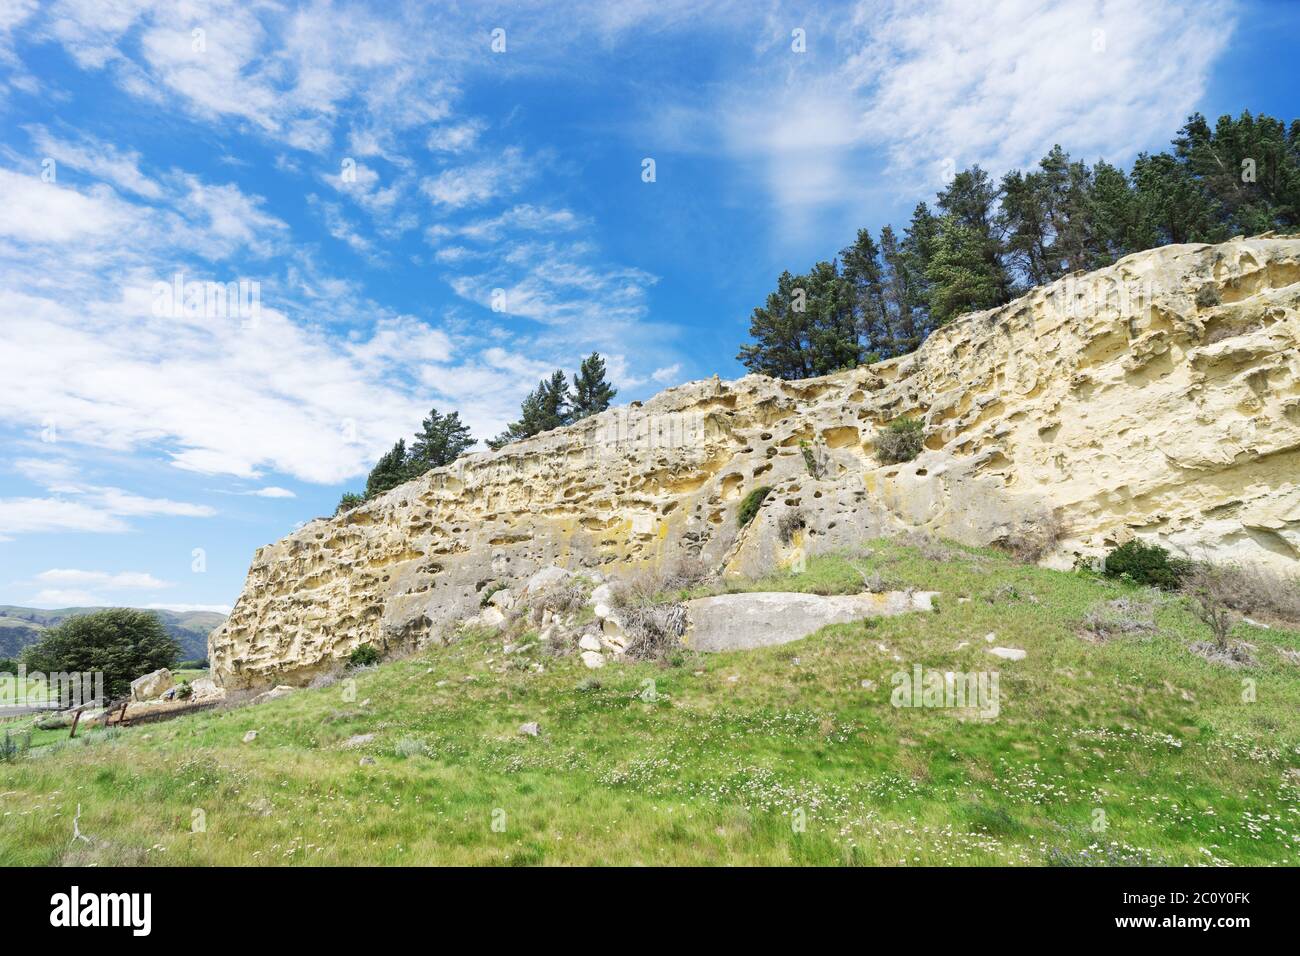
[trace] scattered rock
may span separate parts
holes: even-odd
[[[554,566],[549,566],[538,571],[529,578],[521,593],[525,595],[535,594],[548,589],[567,580],[571,576],[570,572],[562,568]]]
[[[996,639],[996,633],[991,632],[984,636],[985,643],[993,643]]]
[[[618,655],[624,654],[628,646],[628,641],[625,635],[621,634],[606,634],[602,632],[599,637],[599,641],[602,647]]]
[[[376,762],[374,757],[368,756],[362,756],[359,761],[359,766],[373,766]]]
[[[803,638],[827,625],[846,623],[879,616],[891,616],[914,611],[932,611],[935,592],[892,591],[879,593],[826,596],[793,592],[755,592],[726,594],[685,601],[688,623],[682,642],[692,649],[706,652],[740,650],[783,644]]]
[[[513,592],[508,588],[503,588],[494,593],[489,600],[489,604],[502,610],[509,610],[514,606],[515,600]]]
[[[375,733],[363,733],[349,737],[344,741],[343,746],[349,748],[353,748],[366,745],[372,742],[375,738]]]
[[[860,685],[864,690],[873,691],[877,689],[877,682],[867,679],[861,681]]]
[[[1224,648],[1219,647],[1216,643],[1208,641],[1194,642],[1189,648],[1192,652],[1213,663],[1235,668],[1236,667],[1253,665],[1255,661],[1251,653],[1252,645],[1242,642],[1235,642]]]
[[[251,703],[255,704],[259,704],[275,700],[293,693],[298,689],[288,685],[277,685],[272,689],[258,695],[252,699]]]
[[[191,685],[193,699],[201,701],[221,699],[227,696],[224,688],[219,687],[211,677],[201,677],[193,681]]]
[[[131,699],[138,701],[152,700],[159,697],[176,684],[169,669],[161,668],[133,680],[130,685]]]
[[[518,729],[518,734],[538,737],[540,730],[538,722],[527,722],[520,725]]]
[[[499,607],[493,606],[489,606],[481,611],[476,620],[480,625],[488,627],[501,627],[505,622],[505,615]]]
[[[250,743],[257,739],[258,735],[258,731],[254,730],[249,730],[243,737],[242,739],[244,743]]]
[[[1001,658],[1012,661],[1019,661],[1027,658],[1027,651],[1018,648],[996,647],[988,649],[988,653]]]
[[[955,646],[955,650],[961,650],[966,648],[970,646],[970,641],[961,641]]]
[[[605,666],[605,659],[603,655],[597,651],[586,650],[581,652],[580,657],[584,665],[590,669],[597,669]]]
[[[583,651],[592,651],[599,652],[602,647],[600,639],[591,634],[584,634],[578,641],[579,649]]]
[[[593,589],[590,598],[591,602],[598,608],[602,606],[608,608],[612,607],[614,603],[614,591],[610,585],[602,583]],[[597,609],[597,616],[604,616],[599,613]]]

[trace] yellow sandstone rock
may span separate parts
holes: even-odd
[[[815,379],[787,383],[760,376],[690,383],[492,453],[471,454],[335,518],[317,520],[255,554],[245,587],[228,621],[209,640],[214,674],[226,687],[305,683],[365,642],[383,648],[420,643],[479,612],[483,590],[494,581],[517,587],[547,565],[612,572],[694,556],[730,574],[757,574],[879,535],[916,528],[971,544],[1030,542],[1058,567],[1139,536],[1191,556],[1265,563],[1293,573],[1300,564],[1300,237],[1266,236],[1211,245],[1177,245],[1132,255],[1109,268],[1060,280],[995,310],[969,315],[934,334],[912,355]],[[882,466],[874,455],[878,431],[900,415],[925,421],[924,451],[912,462]],[[755,519],[741,530],[735,514],[742,497],[761,484],[773,488]]]

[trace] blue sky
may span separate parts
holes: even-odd
[[[1128,163],[1139,150],[1163,148],[1189,111],[1297,114],[1294,52],[1300,36],[1300,3],[1150,0],[1053,4],[1026,0],[984,5],[938,0],[820,4],[643,0],[604,3],[282,3],[0,0],[0,603],[229,607],[255,550],[332,507],[396,438],[411,433],[430,406],[459,410],[480,438],[499,431],[540,376],[601,350],[625,402],[697,377],[736,376],[749,313],[783,269],[801,269],[848,243],[856,227],[904,222],[917,199],[930,198],[947,168],[979,162],[996,172],[1033,162],[1056,141],[1083,158]],[[179,273],[186,282],[245,283],[246,302],[171,303],[166,293]]]

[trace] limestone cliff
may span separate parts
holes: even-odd
[[[1179,245],[1137,254],[1099,272],[1065,278],[995,310],[969,315],[936,333],[913,355],[812,380],[785,382],[752,375],[733,382],[697,381],[497,451],[467,456],[337,518],[317,520],[255,554],[243,594],[209,645],[215,674],[227,687],[306,681],[363,642],[383,647],[420,642],[478,611],[483,590],[492,582],[516,583],[547,564],[615,570],[693,555],[730,573],[759,573],[806,554],[845,547],[884,533],[917,528],[972,544],[994,543],[1052,519],[1067,531],[1047,559],[1064,565],[1138,535],[1183,553],[1273,564],[1294,572],[1300,563],[1300,237],[1261,237],[1211,245]],[[916,460],[898,466],[877,463],[874,447],[880,428],[901,415],[925,420],[925,449]],[[754,522],[740,530],[734,516],[743,495],[761,484],[773,489]]]

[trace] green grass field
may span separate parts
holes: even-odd
[[[1298,864],[1300,851],[1300,669],[1277,651],[1300,648],[1300,631],[1239,625],[1236,638],[1254,643],[1257,666],[1235,670],[1205,661],[1186,648],[1209,634],[1176,599],[1165,596],[1156,610],[1157,631],[1095,644],[1079,638],[1079,623],[1091,606],[1140,589],[1085,574],[1042,570],[988,552],[954,549],[948,560],[929,560],[902,544],[876,542],[865,557],[815,559],[804,574],[774,577],[747,587],[832,593],[861,589],[861,568],[897,586],[942,591],[938,612],[830,627],[803,641],[758,651],[713,655],[679,652],[666,664],[615,664],[588,672],[575,657],[503,656],[500,637],[483,633],[354,675],[356,679],[260,705],[226,709],[40,747],[0,767],[0,861],[9,864],[870,864]],[[999,673],[1000,714],[987,721],[964,709],[892,707],[892,675],[918,664],[938,670]],[[1028,650],[1024,661],[1002,661],[987,653],[989,632],[999,645]],[[541,724],[536,738],[517,732],[526,720]],[[347,748],[348,737],[370,734],[370,741]]]

